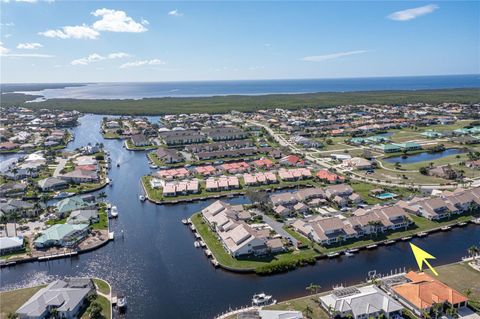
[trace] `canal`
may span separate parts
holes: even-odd
[[[101,116],[87,115],[80,119],[81,125],[74,129],[76,139],[67,147],[71,149],[90,143],[102,142],[111,155],[113,164],[120,161],[121,167],[111,167],[110,176],[113,180],[113,186],[104,188],[110,202],[119,207],[119,218],[110,225],[117,235],[115,241],[93,252],[80,255],[74,258],[22,264],[2,269],[0,275],[2,290],[43,282],[48,279],[70,276],[96,276],[109,280],[115,292],[121,292],[127,295],[129,307],[126,317],[133,318],[209,318],[229,308],[249,304],[252,294],[264,291],[281,300],[306,294],[305,287],[312,283],[320,284],[324,290],[330,290],[333,285],[357,283],[366,279],[368,271],[386,272],[399,267],[415,269],[416,264],[408,244],[404,242],[361,253],[353,257],[318,261],[316,265],[305,267],[289,273],[266,277],[236,274],[213,268],[201,250],[194,248],[192,232],[180,222],[208,205],[212,201],[200,201],[188,204],[166,205],[156,205],[138,200],[140,189],[139,178],[150,171],[144,152],[130,152],[122,148],[122,141],[104,140],[99,133]],[[437,257],[432,266],[453,262],[466,255],[466,250],[474,244],[479,245],[480,232],[477,226],[472,225],[449,232],[434,234],[422,239],[413,239],[414,243]],[[236,203],[248,202],[242,197],[228,199]]]

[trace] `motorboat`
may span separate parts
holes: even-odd
[[[111,218],[117,218],[118,216],[118,210],[116,206],[112,206],[110,211],[109,216]]]
[[[153,164],[151,164],[148,166],[152,169],[157,169],[158,167],[158,166],[152,163]]]
[[[144,195],[139,195],[139,200],[141,201],[145,201],[146,199]]]
[[[345,253],[346,256],[348,257],[352,257],[355,255],[353,253],[348,250],[346,250]]]
[[[117,302],[117,306],[120,312],[121,311],[125,311],[127,307],[127,300],[125,296],[119,296]]]
[[[274,304],[276,303],[276,300],[273,299],[271,295],[268,295],[264,293],[259,293],[261,294],[255,294],[252,299],[252,304],[255,306],[262,306]]]

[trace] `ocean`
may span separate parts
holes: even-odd
[[[44,99],[61,98],[84,99],[134,99],[168,97],[190,97],[236,95],[258,95],[287,93],[292,94],[324,92],[372,91],[383,90],[413,90],[459,88],[480,88],[480,75],[456,75],[452,76],[435,76],[364,78],[277,80],[214,81],[192,82],[146,82],[124,83],[92,83],[79,86],[73,86],[61,88],[49,88],[37,91],[21,91],[21,93],[42,95]]]

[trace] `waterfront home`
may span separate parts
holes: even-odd
[[[391,287],[391,290],[395,297],[418,316],[422,316],[424,312],[430,312],[435,304],[440,304],[457,309],[457,310],[466,307],[468,303],[468,298],[464,296],[459,292],[436,279],[423,272],[418,273],[411,271],[405,275],[408,282]]]
[[[163,196],[178,196],[182,195],[195,194],[199,192],[199,182],[196,180],[185,180],[181,181],[167,182],[163,185]]]
[[[345,180],[344,177],[331,172],[325,169],[322,169],[317,172],[316,176],[320,181],[328,183],[333,183],[331,184],[343,182]]]
[[[54,246],[69,247],[73,247],[81,241],[88,235],[89,231],[89,224],[55,224],[40,233],[42,234],[33,242],[36,248],[46,248]]]
[[[427,131],[421,133],[421,135],[426,137],[429,138],[438,138],[443,136],[443,134],[439,132],[431,130],[427,130]]]
[[[400,201],[396,204],[407,211],[431,220],[439,220],[450,216],[451,215],[460,214],[474,210],[478,210],[480,206],[480,187],[478,187],[467,190],[458,189],[453,192],[444,191],[439,197],[425,198],[414,198],[409,201]]]
[[[139,147],[151,145],[149,141],[144,134],[141,133],[139,134],[132,135],[130,138],[130,141],[134,146]]]
[[[354,287],[335,289],[332,293],[319,298],[321,305],[330,315],[342,318],[352,318],[356,319],[373,318],[394,318],[401,317],[404,307],[395,300],[373,285],[361,287]]]
[[[0,237],[0,255],[3,256],[5,255],[15,253],[24,250],[24,237],[15,236],[13,237]]]
[[[236,319],[304,319],[303,315],[301,311],[279,310],[251,310],[238,313]]]
[[[165,163],[170,164],[178,163],[183,161],[183,159],[179,152],[173,149],[163,148],[158,148],[155,152],[156,155],[159,160]]]
[[[66,188],[69,184],[64,180],[59,178],[53,177],[47,177],[49,178],[42,179],[37,182],[37,185],[40,190],[44,192],[58,190]]]
[[[205,181],[206,183],[206,188],[205,186],[206,191],[224,191],[229,190],[236,189],[240,188],[240,184],[238,178],[235,176],[222,176],[217,178],[211,177],[210,177]]]
[[[16,312],[20,319],[37,319],[50,318],[55,313],[58,318],[63,318],[70,319],[77,318],[80,314],[88,305],[88,297],[93,294],[95,290],[93,282],[89,279],[77,278],[71,278],[63,280],[56,280],[38,291],[21,306]]]
[[[93,224],[99,221],[99,217],[98,210],[94,209],[88,209],[86,210],[76,210],[71,212],[67,220],[67,223],[72,224]]]
[[[90,195],[86,195],[84,196],[76,196],[64,199],[57,202],[54,206],[59,215],[63,215],[67,213],[71,212],[75,210],[86,209],[95,207],[96,205],[95,197]]]
[[[231,205],[221,201],[217,201],[200,211],[205,221],[215,233],[227,252],[234,257],[251,254],[258,255],[282,251],[283,249],[278,241],[272,240],[270,231],[263,231],[252,227],[244,221],[253,217],[249,212],[245,211],[241,205]]]
[[[76,169],[70,172],[60,175],[58,176],[62,179],[67,182],[80,184],[81,183],[94,183],[99,181],[99,177],[96,171],[92,171],[87,169],[82,169],[76,168]]]

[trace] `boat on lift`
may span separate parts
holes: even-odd
[[[252,304],[255,306],[264,306],[274,304],[276,303],[276,300],[273,299],[271,295],[268,295],[264,293],[259,293],[261,294],[255,294],[252,298]]]
[[[110,211],[109,213],[109,217],[112,218],[117,218],[118,216],[118,210],[116,206],[112,206]]]

